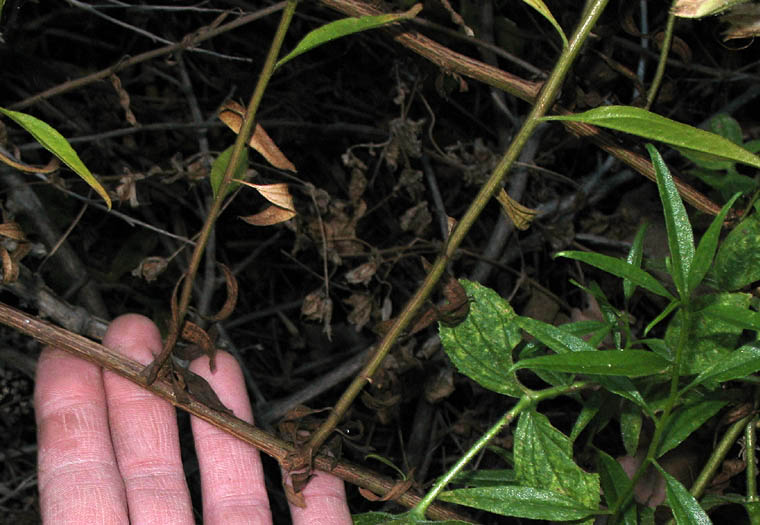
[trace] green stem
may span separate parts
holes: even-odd
[[[663,78],[667,60],[671,45],[675,20],[675,17],[672,12],[669,12],[660,53],[658,65],[647,95],[647,100],[645,108],[649,110],[653,104]]]
[[[756,425],[759,417],[755,414],[745,428],[746,477],[747,502],[758,502],[757,483],[756,446],[757,446]]]
[[[690,492],[696,499],[702,496],[709,483],[714,477],[724,460],[744,429],[750,422],[752,415],[748,415],[732,424],[723,436],[691,487]]]
[[[424,518],[427,509],[455,476],[497,435],[517,417],[520,413],[542,401],[582,390],[594,384],[590,382],[578,382],[571,385],[554,387],[537,392],[533,392],[523,395],[515,406],[506,413],[482,436],[472,446],[435,484],[415,507],[410,512],[420,519]]]
[[[632,497],[634,488],[649,466],[656,458],[664,432],[668,425],[670,417],[680,397],[678,387],[680,376],[680,371],[683,353],[688,341],[688,337],[691,329],[691,317],[690,304],[682,301],[682,320],[675,360],[673,364],[669,396],[664,406],[662,415],[655,423],[655,431],[644,459],[634,475],[627,491],[618,500],[613,510],[613,514],[610,520],[611,525],[617,523],[621,513]]]
[[[148,382],[152,383],[157,376],[158,372],[168,358],[176,342],[189,306],[194,282],[205,249],[236,169],[242,158],[242,154],[254,130],[256,113],[273,72],[287,31],[299,0],[289,0],[284,10],[257,83],[248,105],[244,119],[234,144],[230,159],[216,195],[209,210],[195,246],[187,272],[184,279],[179,301],[177,318],[170,331],[161,353],[146,370]]]
[[[553,103],[566,76],[588,35],[609,0],[593,0],[585,12],[586,16],[580,22],[567,48],[563,50],[551,75],[546,82],[525,122],[498,165],[488,180],[481,188],[478,194],[452,233],[442,255],[437,258],[421,286],[405,306],[398,318],[382,340],[370,360],[345,391],[326,420],[312,436],[304,450],[310,454],[317,450],[329,436],[363,388],[368,383],[392,347],[430,295],[452,257],[479,215],[501,185],[504,178],[519,154],[522,148]],[[303,466],[305,458],[301,457],[296,466]]]

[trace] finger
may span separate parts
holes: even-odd
[[[193,523],[192,507],[181,461],[175,410],[170,404],[151,393],[114,373],[105,370],[104,378],[112,440],[120,471],[124,481],[131,523]],[[109,327],[104,340],[104,345],[147,366],[161,350],[161,337],[155,325],[146,317],[135,315],[125,315],[114,320]]]
[[[38,480],[42,521],[46,523],[123,523],[127,521],[128,511],[122,482],[111,443],[101,369],[97,366],[59,350],[48,348],[41,353],[37,368],[34,400],[38,431]]]
[[[324,472],[315,471],[314,475],[302,492],[306,505],[304,509],[300,507],[290,504],[291,517],[294,525],[303,525],[328,523],[332,525],[351,525],[352,519],[348,507],[343,480]]]
[[[191,417],[195,446],[200,468],[204,515],[204,523],[213,524],[221,523],[225,524],[246,523],[266,524],[272,521],[259,452],[253,447],[200,419]],[[219,352],[216,357],[216,372],[210,373],[207,356],[197,359],[189,366],[191,370],[205,378],[213,388],[222,403],[238,417],[248,422],[253,423],[251,407],[240,368],[234,357],[224,352]]]

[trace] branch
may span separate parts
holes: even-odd
[[[246,422],[226,413],[217,411],[195,400],[183,402],[176,398],[171,383],[164,380],[157,380],[149,386],[141,373],[144,367],[137,362],[126,358],[102,345],[84,337],[38,319],[0,302],[0,322],[47,345],[63,350],[116,373],[162,398],[179,408],[250,444],[280,462],[295,449],[291,444]],[[385,495],[396,485],[396,481],[383,477],[372,471],[351,463],[322,455],[314,456],[314,468],[333,474],[350,483],[370,490],[378,495]],[[429,507],[429,518],[442,520],[446,519],[468,521],[466,517],[440,504]],[[394,500],[409,508],[414,507],[421,499],[419,495],[407,491]]]

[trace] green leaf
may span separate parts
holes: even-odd
[[[547,347],[560,354],[570,352],[592,352],[597,351],[595,347],[591,346],[588,342],[564,329],[538,320],[526,317],[517,317],[515,320],[518,326],[537,339]]]
[[[743,133],[738,121],[726,113],[721,113],[714,116],[710,121],[710,126],[713,132],[727,139],[736,144],[741,145],[743,141]]]
[[[607,390],[634,403],[645,410],[649,415],[653,415],[650,409],[634,384],[628,377],[618,376],[598,376],[593,379],[598,382]]]
[[[598,391],[594,392],[590,392],[588,397],[584,399],[580,412],[574,424],[569,437],[570,442],[574,442],[593,419],[599,414],[602,403],[602,393]]]
[[[715,276],[720,289],[729,291],[740,289],[760,279],[760,221],[756,212],[743,220],[729,233],[721,244],[715,259]]]
[[[679,301],[673,300],[665,307],[661,313],[657,316],[645,327],[644,331],[644,335],[646,335],[658,324],[667,317],[677,308],[682,305]]]
[[[626,262],[637,268],[640,268],[643,255],[643,242],[648,224],[645,221],[638,229],[626,259]],[[630,279],[624,278],[623,283],[624,295],[626,303],[631,299],[635,290],[636,286]]]
[[[216,198],[220,186],[223,180],[227,167],[229,163],[234,146],[230,146],[221,153],[214,161],[211,168],[210,181],[214,198]],[[248,164],[248,160],[247,149],[243,149],[242,156],[239,164],[233,174],[233,179],[244,179]],[[241,184],[234,180],[228,186],[227,195],[235,190]]]
[[[743,329],[741,326],[737,326],[737,319],[723,320],[714,315],[713,311],[745,310],[749,315],[753,314],[749,311],[750,298],[749,294],[733,294],[726,293],[701,296],[694,301],[691,327],[689,327],[688,339],[683,351],[679,373],[683,375],[696,375],[716,363],[727,358],[736,348]],[[677,348],[683,321],[683,313],[679,310],[669,323],[665,335],[665,343],[672,348]]]
[[[655,457],[660,457],[680,444],[690,435],[723,408],[729,402],[725,400],[708,399],[681,408],[671,417],[665,430],[659,447]]]
[[[578,373],[596,375],[606,375],[632,377],[639,377],[663,373],[669,366],[669,362],[652,352],[637,350],[610,350],[606,351],[599,351],[592,354],[585,352],[578,352],[566,354],[558,354],[542,356],[521,360],[513,366],[514,369],[529,368],[545,369],[563,372]]]
[[[353,525],[381,525],[385,524],[402,525],[470,525],[466,522],[455,520],[450,520],[436,521],[419,518],[410,511],[405,513],[396,515],[382,512],[371,512],[352,516]]]
[[[597,450],[597,466],[606,503],[608,508],[615,506],[620,499],[631,492],[631,480],[625,472],[619,462],[601,450]],[[637,521],[636,515],[637,515],[635,503],[631,500],[624,510],[621,523],[628,525],[636,525]]]
[[[571,499],[577,505],[587,508],[597,508],[599,504],[599,476],[585,472],[573,460],[572,443],[568,437],[552,426],[547,417],[533,410],[527,410],[521,414],[515,431],[514,444],[515,476],[520,485],[534,487],[538,489],[547,490]]]
[[[620,259],[597,253],[592,253],[576,251],[564,251],[559,253],[555,256],[565,257],[584,262],[607,272],[622,278],[627,279],[635,285],[646,289],[653,293],[670,299],[674,299],[673,295],[668,292],[663,285],[647,272],[628,262]]]
[[[627,455],[635,456],[638,449],[639,442],[643,420],[642,411],[637,407],[631,403],[623,402],[620,411],[620,424],[621,436]]]
[[[521,340],[520,329],[516,322],[517,316],[509,303],[494,291],[477,283],[462,279],[460,282],[471,299],[469,313],[465,320],[454,326],[449,326],[439,323],[439,333],[444,350],[458,370],[486,388],[502,394],[518,397],[523,394],[523,390],[514,373],[509,370],[513,363],[512,351]]]
[[[728,381],[743,378],[760,370],[760,346],[754,343],[743,346],[727,355],[726,357],[717,361],[711,366],[698,375],[687,388],[691,388],[701,384],[712,384],[716,385]]]
[[[396,22],[413,18],[422,10],[422,4],[418,3],[405,12],[397,14],[386,14],[374,16],[354,17],[346,18],[326,24],[308,33],[296,46],[292,51],[280,59],[275,65],[275,69],[296,57],[314,48],[336,39],[356,33],[381,27]]]
[[[696,500],[680,482],[654,462],[655,467],[658,469],[665,479],[667,496],[667,501],[672,511],[678,525],[711,525],[712,523],[709,517]]]
[[[463,471],[457,474],[451,481],[452,484],[461,484],[470,487],[495,486],[501,486],[515,483],[515,475],[514,470],[508,469],[481,469],[473,471]]]
[[[694,257],[692,269],[689,278],[689,289],[694,290],[701,283],[708,271],[713,261],[718,245],[721,230],[723,222],[734,202],[739,198],[740,194],[737,193],[724,205],[720,212],[713,220],[707,231],[701,238]]]
[[[689,287],[689,276],[695,252],[693,232],[689,219],[679,193],[674,183],[670,172],[660,154],[650,143],[646,147],[650,155],[654,167],[666,225],[669,248],[671,256],[672,274],[673,279],[680,296],[684,300],[688,300],[691,291]]]
[[[674,121],[643,109],[629,106],[604,106],[578,114],[566,116],[553,116],[545,117],[541,120],[578,121],[629,133],[652,140],[656,140],[678,148],[684,148],[713,155],[760,168],[760,157],[716,134],[698,128]]]
[[[700,314],[711,317],[734,327],[760,332],[760,313],[747,308],[745,299],[750,297],[746,294],[740,294],[728,294],[724,297],[732,297],[736,299],[736,303],[731,303],[715,301],[700,311]]]
[[[565,35],[561,27],[542,0],[523,0],[523,2],[527,4],[538,12],[552,24],[562,39],[564,49],[567,48],[569,44]]]
[[[502,515],[533,519],[553,521],[564,521],[584,519],[600,512],[595,508],[587,508],[574,500],[556,492],[529,487],[511,486],[462,489],[444,492],[439,496],[439,500],[471,507]]]
[[[0,107],[0,112],[17,123],[33,136],[35,140],[54,155],[77,174],[102,197],[110,211],[112,203],[108,193],[80,159],[76,152],[65,138],[57,131],[46,123],[30,115],[6,109]]]

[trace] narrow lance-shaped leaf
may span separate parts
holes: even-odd
[[[524,359],[517,362],[512,368],[517,369],[523,368],[552,370],[558,372],[579,373],[595,375],[605,375],[635,377],[647,376],[662,373],[668,368],[669,362],[652,352],[637,350],[607,350],[609,351],[585,352],[578,352],[548,355]]]
[[[552,24],[562,39],[563,47],[567,48],[569,44],[567,39],[561,27],[550,11],[546,6],[542,0],[523,0],[523,2],[527,4],[537,11]]]
[[[674,299],[673,295],[660,283],[650,274],[634,265],[620,259],[601,254],[576,251],[564,251],[557,254],[558,257],[565,257],[584,262],[619,277],[629,280],[635,285],[646,289],[653,293],[670,299]]]
[[[645,146],[650,154],[655,171],[660,197],[662,202],[671,259],[671,273],[677,289],[682,299],[688,300],[691,291],[689,287],[690,282],[689,277],[695,252],[693,233],[689,219],[682,201],[669,170],[658,151],[650,143]]]
[[[760,347],[755,344],[749,344],[741,347],[733,352],[724,359],[719,360],[698,375],[684,390],[685,391],[698,385],[703,384],[715,384],[742,378],[747,376],[760,370]]]
[[[415,17],[422,9],[422,4],[416,4],[404,13],[394,14],[387,14],[372,16],[344,18],[324,25],[308,33],[297,45],[292,51],[280,59],[275,65],[275,69],[296,57],[314,48],[333,40],[356,33],[377,28],[396,22]]]
[[[712,521],[696,500],[680,482],[667,472],[658,464],[654,462],[655,466],[665,479],[666,485],[667,501],[678,524],[711,525]]]
[[[577,121],[633,134],[645,138],[662,142],[678,148],[684,148],[732,160],[760,168],[760,157],[725,138],[713,133],[669,119],[643,109],[629,106],[604,106],[574,115],[545,117],[541,120]]]
[[[631,247],[626,259],[626,262],[640,269],[643,253],[643,243],[648,223],[643,223],[638,229]],[[630,300],[635,290],[636,286],[630,279],[624,279],[623,282],[624,296],[626,301]]]
[[[23,113],[0,108],[0,112],[10,118],[22,127],[34,137],[36,141],[49,151],[76,173],[103,198],[110,210],[112,205],[111,200],[107,192],[82,161],[66,139],[57,131],[46,123],[30,115]]]
[[[692,267],[689,278],[689,289],[694,290],[701,283],[708,271],[715,256],[718,245],[722,224],[730,209],[741,194],[737,193],[724,205],[720,212],[713,220],[708,229],[702,237],[696,250]]]

